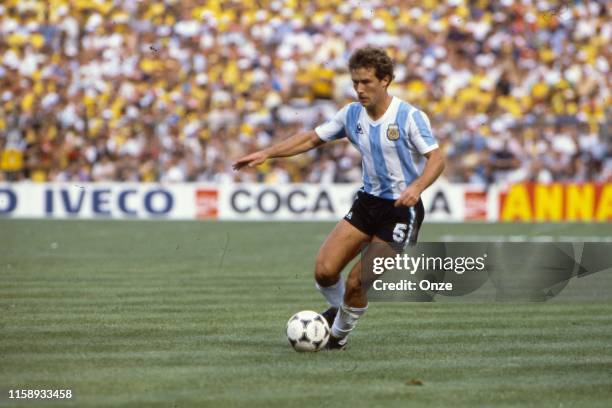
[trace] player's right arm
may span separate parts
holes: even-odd
[[[259,165],[272,158],[287,157],[296,155],[307,151],[317,147],[329,141],[339,139],[345,136],[345,128],[348,105],[337,112],[333,119],[322,125],[318,126],[315,130],[299,132],[293,136],[275,145],[239,158],[233,164],[233,170],[239,170],[245,166],[252,167]]]
[[[233,170],[239,170],[245,166],[252,167],[259,165],[272,158],[287,157],[297,155],[317,147],[326,142],[320,138],[315,131],[302,131],[283,141],[277,144],[264,149],[239,158],[233,164]]]

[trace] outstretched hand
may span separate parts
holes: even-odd
[[[268,159],[268,155],[262,151],[258,151],[245,156],[239,158],[232,164],[232,168],[237,171],[245,167],[254,167],[263,163]]]

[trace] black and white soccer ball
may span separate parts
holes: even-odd
[[[288,340],[292,346],[296,351],[305,352],[305,351],[314,352],[324,348],[329,339],[330,331],[329,325],[323,316],[313,311],[300,311],[291,317],[287,323],[286,332]]]

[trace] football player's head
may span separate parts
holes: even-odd
[[[394,78],[393,69],[393,62],[383,49],[368,47],[356,50],[349,59],[349,68],[353,85],[360,103],[366,108],[375,106],[381,100],[386,96],[387,88]]]

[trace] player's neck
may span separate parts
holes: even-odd
[[[386,94],[384,98],[379,103],[372,107],[366,109],[369,116],[373,121],[377,121],[379,119],[384,115],[387,110],[393,99],[392,95]]]

